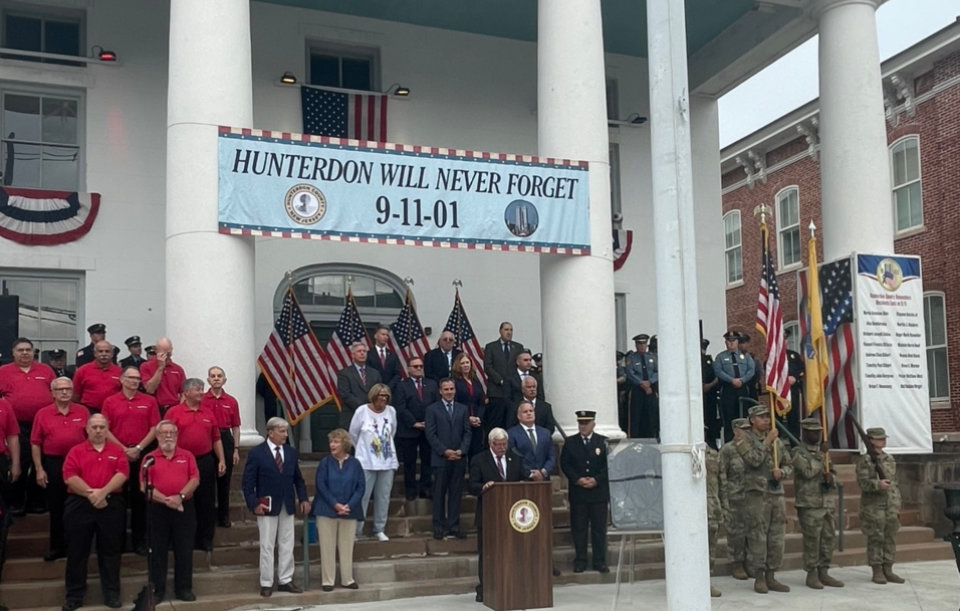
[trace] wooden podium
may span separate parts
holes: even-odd
[[[553,607],[552,592],[552,487],[550,481],[542,482],[504,482],[495,484],[482,496],[483,558],[483,582],[484,604],[495,611]]]

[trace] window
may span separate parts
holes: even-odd
[[[622,293],[615,293],[615,329],[616,337],[615,339],[618,351],[623,352],[627,351],[626,314],[626,294]]]
[[[69,190],[77,190],[79,185],[80,154],[80,125],[82,113],[81,99],[78,95],[24,91],[0,86],[2,109],[0,116],[0,161],[3,184],[12,186]]]
[[[799,220],[799,200],[797,187],[788,187],[776,195],[777,207],[776,219],[777,229],[777,240],[779,265],[780,269],[802,263],[801,238]]]
[[[607,119],[616,121],[622,119],[619,115],[619,83],[617,78],[606,78],[606,103]]]
[[[368,91],[380,90],[377,76],[378,62],[378,54],[375,49],[356,47],[312,45],[309,50],[309,81],[311,85]]]
[[[799,321],[790,321],[784,323],[784,332],[787,337],[786,342],[786,348],[795,352],[801,353],[802,338],[800,335]]]
[[[932,292],[924,294],[924,312],[929,388],[929,396],[931,400],[944,400],[949,398],[949,377],[947,353],[947,342],[944,293]]]
[[[35,347],[43,352],[54,349],[63,349],[67,351],[69,361],[76,352],[79,344],[80,327],[87,327],[77,323],[82,319],[80,307],[82,277],[78,275],[62,274],[40,274],[31,269],[29,273],[0,270],[0,294],[19,298],[18,335],[32,340]]]
[[[895,143],[890,150],[892,168],[893,192],[893,197],[896,231],[900,232],[919,227],[923,225],[922,194],[920,170],[919,138],[915,136],[909,136]]]
[[[741,234],[740,210],[734,210],[724,215],[725,257],[727,285],[738,283],[743,280],[742,263]]]
[[[610,193],[611,217],[615,218],[622,213],[620,174],[620,158],[619,143],[611,142],[609,146],[610,180]]]
[[[55,13],[50,14],[38,13],[25,13],[14,10],[4,10],[2,14],[3,25],[2,30],[2,46],[6,48],[28,51],[80,56],[83,46],[81,38],[81,20],[79,15]],[[2,57],[28,61],[35,61],[71,65],[82,65],[81,63],[55,59],[19,56],[14,54],[4,54]]]

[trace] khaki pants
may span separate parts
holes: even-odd
[[[353,584],[352,560],[357,523],[356,519],[332,518],[317,516],[316,521],[321,560],[321,578],[323,586],[333,586],[335,581],[335,553],[339,549],[340,572],[341,586]]]

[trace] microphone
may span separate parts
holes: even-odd
[[[152,466],[155,462],[155,457],[153,456],[149,456],[143,461],[141,469],[145,470]]]

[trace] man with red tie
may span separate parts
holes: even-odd
[[[112,361],[114,355],[113,346],[108,342],[103,340],[97,342],[94,347],[94,361],[79,367],[73,377],[74,389],[74,400],[84,405],[92,413],[99,413],[106,398],[120,391],[121,386],[120,382],[121,368]]]
[[[375,369],[380,373],[381,382],[387,384],[392,392],[396,393],[396,388],[402,377],[402,371],[400,361],[397,355],[388,348],[390,329],[381,325],[376,330],[374,334],[374,347],[368,352],[366,363],[369,368]]]
[[[239,450],[236,444],[239,440],[241,422],[238,403],[235,398],[222,389],[227,379],[223,369],[217,366],[209,367],[207,381],[211,388],[201,398],[201,405],[213,413],[217,422],[223,447],[226,466],[224,474],[218,476],[216,485],[217,513],[217,522],[220,527],[227,528],[231,526],[229,514],[229,494],[233,468],[239,461]]]

